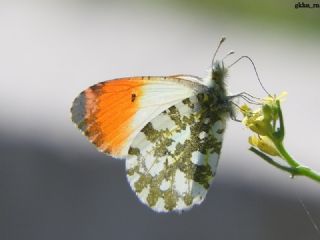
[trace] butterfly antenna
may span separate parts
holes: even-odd
[[[235,53],[232,49],[232,51],[230,51],[225,55],[226,56],[222,58],[222,62],[228,57],[231,55],[233,55]]]
[[[252,59],[248,56],[242,56],[239,58],[234,62],[230,65],[227,67],[229,68],[231,67],[241,60],[245,58],[246,59],[248,59],[251,63],[254,69],[255,73],[260,85],[264,91],[268,96],[272,97],[272,96],[266,89],[263,85],[258,74],[256,67]]]
[[[217,48],[214,53],[212,61],[211,68],[213,68],[214,64],[214,62],[216,55],[222,44],[226,39],[226,37],[222,37],[219,43]]]

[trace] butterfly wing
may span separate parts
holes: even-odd
[[[122,158],[126,156],[130,145],[133,139],[140,130],[152,119],[166,109],[180,101],[197,93],[202,91],[205,87],[195,78],[190,77],[186,79],[182,77],[173,76],[171,77],[140,77],[116,79],[103,82],[90,87],[81,93],[74,101],[71,110],[73,121],[88,138],[99,150],[116,157]]]
[[[129,150],[129,155],[126,162],[127,177],[131,187],[141,201],[156,211],[160,212],[175,211],[179,211],[190,208],[195,204],[200,204],[204,198],[215,174],[221,149],[222,137],[225,126],[225,118],[219,116],[218,112],[210,111],[202,93],[202,97],[196,96],[186,99],[164,111],[146,125],[137,135],[133,141]]]

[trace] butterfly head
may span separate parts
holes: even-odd
[[[224,82],[225,77],[227,76],[228,70],[224,65],[223,61],[215,61],[212,67],[211,72],[211,80],[215,82],[213,83],[219,84],[223,82]]]
[[[225,95],[226,93],[225,79],[227,76],[228,72],[228,68],[224,65],[223,61],[215,61],[212,66],[212,67],[209,71],[209,73],[206,80],[209,87],[214,89],[218,92]]]
[[[205,79],[207,84],[209,88],[215,89],[216,91],[221,92],[223,96],[224,95],[226,94],[225,83],[225,79],[227,75],[228,71],[228,69],[224,64],[223,60],[227,57],[235,53],[233,52],[235,51],[231,51],[221,60],[215,60],[217,55],[218,51],[222,44],[226,39],[225,37],[222,37],[219,43],[217,48],[214,53],[211,65],[208,76]]]

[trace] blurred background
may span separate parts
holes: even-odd
[[[204,203],[183,214],[156,214],[140,203],[126,181],[124,161],[112,159],[98,152],[80,133],[71,122],[69,110],[74,98],[88,86],[107,79],[140,75],[169,75],[181,73],[205,76],[214,51],[222,35],[228,37],[219,54],[221,58],[231,49],[237,53],[226,61],[231,64],[238,56],[249,55],[254,60],[265,87],[272,93],[279,93],[285,89],[289,94],[283,108],[287,130],[286,145],[295,158],[309,166],[320,170],[320,155],[318,150],[320,126],[317,122],[319,118],[320,9],[295,8],[296,1],[209,0],[185,1],[180,0],[156,1],[53,0],[49,1],[0,1],[0,110],[0,240],[107,239],[284,239],[319,239],[320,234],[310,220],[309,211],[315,224],[320,225],[320,185],[305,178],[292,179],[285,173],[267,164],[248,151],[247,139],[249,132],[237,122],[229,121],[217,175]],[[265,95],[258,83],[251,65],[245,60],[231,67],[227,85],[232,93],[245,91],[260,97]]]

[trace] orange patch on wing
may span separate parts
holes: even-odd
[[[113,80],[95,85],[85,90],[85,114],[86,130],[85,132],[88,137],[99,149],[112,155],[119,155],[130,134],[133,130],[130,125],[139,107],[140,102],[139,99],[143,94],[143,90],[142,88],[146,82],[139,78],[126,78],[122,79]]]

